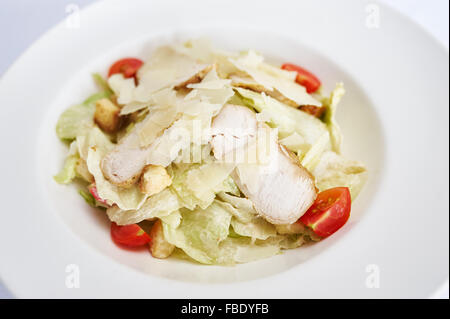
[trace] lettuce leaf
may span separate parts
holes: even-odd
[[[328,132],[325,132],[308,151],[306,154],[298,154],[299,158],[301,161],[302,166],[304,166],[307,170],[311,172],[316,166],[320,160],[323,153],[326,151],[330,150],[330,137]]]
[[[53,177],[55,181],[60,184],[68,184],[72,182],[72,180],[78,176],[77,170],[79,158],[78,145],[76,141],[73,141],[69,147],[69,151],[65,160],[63,167],[58,174]]]
[[[213,202],[210,206],[205,209],[198,209],[191,211],[184,209],[181,210],[182,218],[179,227],[175,228],[163,222],[164,235],[167,241],[184,251],[187,255],[201,263],[208,264],[214,263],[217,258],[220,243],[225,240],[228,236],[231,219],[231,215],[220,204]]]
[[[332,151],[326,151],[321,157],[318,163],[312,172],[316,179],[316,185],[320,191],[335,187],[349,187],[352,199],[354,201],[367,180],[367,168],[360,162],[347,159],[340,155]]]
[[[173,212],[168,215],[159,217],[162,221],[164,223],[168,225],[173,228],[177,228],[180,225],[182,216],[181,215],[181,214],[178,210]]]
[[[61,184],[68,184],[72,182],[72,181],[76,176],[76,167],[78,159],[78,155],[71,155],[66,158],[64,165],[62,169],[58,174],[54,176],[54,180],[58,183]]]
[[[266,240],[257,240],[247,237],[229,237],[229,233],[232,217],[230,213],[219,203],[216,201],[205,209],[198,209],[191,211],[184,209],[181,210],[182,218],[181,223],[177,229],[163,222],[164,236],[169,242],[182,250],[193,259],[204,264],[220,264],[231,265],[237,263],[242,263],[272,256],[280,252],[280,241],[284,238],[277,237]]]
[[[237,263],[245,263],[270,257],[280,253],[280,244],[281,238],[272,238],[266,241],[254,240],[247,237],[233,238],[229,237],[219,245],[219,250],[216,252],[214,261],[216,264],[229,265],[233,265]]]
[[[82,104],[73,106],[64,111],[60,117],[57,123],[56,130],[57,135],[60,139],[65,140],[63,139],[71,140],[75,139],[77,136],[85,134],[94,126],[93,115],[94,117],[95,108],[94,104],[91,103],[87,104]]]
[[[293,134],[284,138],[279,141],[279,143],[283,145],[290,150],[296,153],[300,157],[298,158],[302,158],[309,149],[311,146],[305,142],[305,139],[297,133],[295,131]]]
[[[87,204],[88,204],[92,207],[96,207],[96,201],[95,199],[91,193],[84,190],[79,190],[79,192],[80,196],[84,199]]]
[[[160,218],[162,219],[179,210],[182,206],[176,194],[171,189],[167,188],[162,191],[154,195],[150,196],[140,208],[136,210],[122,210],[117,206],[113,206],[107,209],[107,214],[110,220],[115,222],[119,225],[127,225],[141,222],[141,221],[152,218]],[[175,216],[171,217],[176,219],[172,221],[165,220],[165,222],[176,228],[179,224],[179,220],[177,221]]]
[[[95,102],[101,99],[105,98],[109,98],[112,94],[108,92],[98,92],[88,97],[83,103],[85,105],[93,105],[95,110]]]
[[[236,196],[240,196],[240,191],[231,176],[228,176],[223,182],[223,183],[214,188],[214,192],[217,194],[217,193],[222,192],[232,194]]]
[[[136,184],[129,188],[120,188],[106,180],[101,169],[101,161],[106,154],[113,149],[114,145],[109,139],[98,127],[95,127],[89,131],[88,135],[77,139],[80,155],[82,158],[86,158],[86,161],[89,172],[94,176],[97,190],[99,196],[110,204],[116,204],[120,209],[127,210],[139,209],[144,203],[148,196],[140,192],[139,188]]]
[[[277,128],[281,139],[292,135],[296,133],[301,136],[304,140],[305,145],[310,146],[314,144],[327,130],[326,125],[321,121],[315,117],[304,112],[284,104],[264,94],[260,94],[252,91],[240,88],[235,88],[236,92],[246,101],[248,106],[265,115],[264,116],[269,118],[268,124]]]
[[[109,98],[111,94],[107,92],[100,92],[94,94],[89,97],[81,104],[72,106],[63,112],[59,118],[56,127],[57,136],[62,140],[73,140],[78,136],[87,134],[89,130],[93,129],[94,124],[95,102],[100,99],[105,98]]]
[[[232,216],[231,225],[235,233],[241,236],[249,237],[255,239],[265,240],[272,236],[276,236],[277,232],[274,225],[271,224],[257,214],[253,207],[253,205],[248,199],[232,196],[225,193],[220,193],[218,197],[225,200],[225,202],[219,202],[223,207],[229,211]]]
[[[107,93],[109,98],[113,93],[113,92],[109,86],[107,80],[105,80],[99,73],[95,73],[93,74],[92,75],[93,79],[96,84],[101,90],[103,93],[104,91],[106,95]]]
[[[255,239],[265,240],[277,234],[276,230],[273,224],[271,224],[261,217],[255,216],[250,222],[244,223],[240,221],[236,218],[232,218],[231,222],[231,226],[232,226],[235,233],[245,237],[249,237]]]
[[[223,191],[236,191],[235,186],[230,186],[229,176],[235,166],[231,164],[226,164],[215,162],[210,163],[176,166],[172,168],[173,180],[171,187],[179,197],[184,207],[192,210],[197,206],[204,209],[208,207],[214,200],[216,193]]]
[[[76,176],[88,183],[91,184],[95,182],[94,178],[90,172],[89,171],[85,160],[81,158],[78,158],[75,169],[76,171]]]
[[[246,223],[251,221],[257,213],[254,209],[253,204],[249,199],[231,195],[224,192],[217,193],[217,195],[223,205],[227,206],[228,203],[233,209],[228,208],[229,212],[235,217],[242,222]]]
[[[282,240],[280,242],[280,247],[283,249],[294,249],[299,247],[308,241],[306,239],[302,234],[294,234],[292,235],[284,236]]]
[[[345,91],[344,87],[342,83],[338,83],[335,88],[332,92],[329,98],[327,98],[322,101],[324,106],[326,107],[326,111],[324,116],[324,120],[330,133],[331,140],[333,149],[336,153],[340,154],[341,153],[343,137],[340,128],[337,123],[335,117],[337,106],[344,95]]]

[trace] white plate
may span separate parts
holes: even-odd
[[[2,213],[0,239],[0,276],[17,297],[190,297],[312,298],[317,297],[428,297],[448,278],[449,259],[448,178],[448,105],[448,53],[420,28],[386,7],[370,5],[364,1],[259,1],[257,5],[249,1],[110,1],[95,3],[81,12],[79,28],[68,28],[65,22],[52,29],[31,47],[11,68],[0,82],[0,100],[3,122],[0,128],[3,144],[1,163],[3,168],[1,188]],[[257,49],[276,62],[287,61],[296,62],[316,71],[328,92],[337,81],[344,81],[348,92],[340,107],[338,119],[344,131],[346,155],[366,162],[370,170],[370,180],[353,206],[350,222],[337,234],[311,247],[298,249],[266,260],[233,267],[204,266],[180,261],[154,259],[145,251],[135,253],[118,249],[110,240],[107,220],[102,213],[89,209],[72,187],[62,187],[53,182],[52,176],[61,166],[65,149],[55,136],[54,128],[58,115],[68,106],[82,101],[94,88],[89,73],[96,71],[104,72],[110,63],[122,56],[145,56],[157,43],[208,35],[217,46],[228,49]],[[73,274],[71,264],[79,270],[80,288],[67,288],[66,281]]]

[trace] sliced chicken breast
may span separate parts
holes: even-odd
[[[108,181],[120,187],[129,187],[135,183],[139,178],[146,164],[147,158],[149,156],[150,146],[143,148],[140,147],[139,128],[140,122],[127,136],[125,136],[113,150],[104,157],[101,163],[101,167],[103,174]]]
[[[226,104],[214,119],[212,126],[212,136],[211,145],[214,150],[214,155],[217,159],[224,160],[228,160],[227,156],[233,161],[236,154],[232,154],[232,152],[236,153],[248,144],[249,140],[254,138],[256,136],[257,128],[257,124],[254,112],[248,108],[236,105]]]
[[[232,174],[233,179],[242,192],[253,204],[256,211],[268,221],[274,224],[291,224],[299,219],[313,203],[317,195],[313,177],[299,162],[297,158],[278,143],[277,138],[268,137],[260,134],[261,130],[267,131],[269,127],[258,127],[255,113],[244,106],[226,105],[214,120],[212,125],[214,133],[211,144],[216,158],[221,158],[225,154],[240,148],[252,149],[256,145],[265,145],[270,152],[264,157],[264,162],[236,162],[236,168]],[[232,138],[235,144],[227,144],[229,139],[225,139],[234,131]],[[248,155],[247,160],[252,157]]]

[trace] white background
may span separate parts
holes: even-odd
[[[41,35],[51,27],[66,17],[66,6],[69,4],[77,4],[81,8],[97,0],[1,0],[0,9],[0,39],[2,44],[0,54],[0,76],[5,73],[8,68],[20,55],[25,50]],[[372,2],[383,2],[388,4],[409,17],[421,25],[444,46],[448,49],[449,45],[449,0],[433,0],[429,1],[417,0],[381,0]],[[0,298],[11,298],[12,296],[0,282]],[[442,298],[449,298],[449,293],[448,283],[436,296]],[[6,256],[1,256],[0,260],[8,257]]]

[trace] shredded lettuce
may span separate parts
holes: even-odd
[[[264,94],[260,94],[246,89],[236,88],[235,89],[242,98],[247,102],[247,106],[254,108],[258,112],[263,113],[270,119],[268,124],[278,129],[280,138],[284,138],[292,135],[296,133],[302,137],[306,145],[311,146],[328,130],[325,124],[317,118],[299,110],[284,104]]]
[[[75,170],[76,170],[76,176],[80,178],[86,182],[90,184],[95,182],[94,178],[90,172],[89,171],[86,163],[84,159],[80,158],[78,158]]]
[[[198,164],[187,166],[174,167],[172,171],[173,175],[173,181],[171,187],[177,194],[185,207],[191,210],[198,206],[204,209],[208,207],[214,200],[216,193],[223,191],[236,191],[235,186],[230,186],[229,176],[234,168],[234,165],[215,162],[214,163]]]
[[[137,223],[150,218],[160,218],[162,219],[179,210],[182,206],[176,194],[171,189],[167,188],[162,191],[154,195],[150,196],[140,208],[136,210],[122,210],[117,206],[113,206],[107,209],[107,214],[110,220],[115,222],[119,225],[125,225]],[[166,223],[169,223],[176,228],[178,222],[168,222],[166,219]]]
[[[183,251],[193,259],[205,264],[211,264],[215,262],[218,257],[219,247],[220,243],[225,240],[228,236],[231,219],[231,214],[219,204],[214,202],[204,210],[200,208],[193,211],[182,209],[181,212],[182,217],[180,226],[174,228],[163,222],[164,235],[166,240],[177,247],[183,249]]]
[[[100,88],[102,92],[104,92],[110,96],[114,93],[113,92],[109,86],[107,81],[98,73],[93,73],[92,76],[96,85]]]
[[[306,241],[305,236],[304,236],[301,234],[296,234],[292,235],[284,236],[283,238],[280,242],[280,247],[283,249],[292,249],[297,248],[304,244]]]
[[[182,216],[181,217],[181,213],[178,211],[174,211],[168,215],[159,217],[163,223],[167,224],[168,225],[173,228],[177,228],[180,225]]]
[[[88,97],[83,103],[85,105],[94,105],[95,107],[95,102],[101,99],[105,98],[109,98],[111,95],[111,93],[107,92],[98,92]]]
[[[325,151],[329,150],[330,144],[330,137],[328,132],[325,132],[307,152],[306,154],[299,153],[298,155],[301,161],[301,163],[308,171],[312,171],[319,162],[322,155]]]
[[[64,165],[62,169],[58,174],[54,176],[54,179],[57,183],[62,184],[68,184],[72,182],[72,181],[76,176],[76,167],[78,159],[78,155],[71,155],[66,158]]]
[[[343,137],[340,128],[337,123],[335,117],[337,106],[344,95],[345,91],[344,87],[342,83],[338,83],[329,98],[324,99],[323,103],[326,108],[326,111],[324,116],[324,120],[330,133],[331,140],[333,149],[336,153],[340,154],[341,153]]]
[[[109,139],[98,127],[93,127],[86,137],[77,139],[79,142],[80,156],[86,156],[86,162],[90,173],[94,176],[97,190],[100,197],[101,198],[109,203],[113,203],[123,210],[128,210],[139,209],[143,204],[148,196],[140,191],[138,186],[134,185],[129,188],[122,188],[112,184],[106,180],[101,169],[101,161],[106,154],[113,149],[114,145]]]
[[[111,94],[108,92],[100,92],[94,94],[89,97],[81,104],[72,106],[63,112],[59,118],[56,127],[57,136],[62,140],[72,140],[78,137],[78,136],[87,134],[87,132],[93,128],[94,124],[95,102],[103,98],[109,98]]]
[[[305,142],[305,139],[296,132],[295,132],[291,135],[286,137],[280,140],[279,139],[279,143],[283,145],[290,150],[296,153],[301,159],[309,149],[310,145]]]
[[[224,192],[221,192],[217,194],[220,200],[222,205],[238,220],[244,223],[251,222],[256,215],[256,211],[254,209],[253,204],[249,199],[231,195]]]
[[[229,233],[232,220],[231,214],[219,202],[214,202],[208,208],[191,211],[184,209],[181,210],[182,218],[179,227],[175,228],[163,222],[163,226],[165,239],[182,250],[193,259],[204,264],[220,264],[231,265],[237,263],[242,263],[272,256],[279,253],[280,249],[280,242],[283,238],[277,237],[266,240],[257,240],[247,237],[236,236],[233,232],[230,238]]]
[[[221,243],[218,250],[215,255],[215,264],[232,265],[238,263],[245,263],[271,257],[280,253],[280,239],[276,238],[272,238],[265,241],[255,240],[247,237],[233,238],[229,237]]]
[[[226,202],[219,202],[232,216],[231,225],[235,233],[241,236],[264,240],[277,234],[275,226],[271,224],[259,216],[253,208],[252,202],[247,199],[234,196],[224,193],[220,193],[218,196]]]
[[[261,217],[255,217],[251,222],[244,223],[235,218],[232,218],[231,225],[236,233],[242,236],[249,237],[254,239],[258,239],[265,240],[272,236],[277,235],[276,230],[273,224],[271,224]]]
[[[320,191],[335,187],[348,187],[350,190],[352,201],[358,196],[367,179],[367,168],[360,162],[347,159],[340,155],[332,151],[326,151],[321,157],[318,163],[312,171],[312,173],[316,179],[316,185]]]
[[[92,194],[84,190],[79,190],[79,192],[80,196],[84,199],[86,203],[93,207],[96,207],[96,201]]]
[[[78,136],[84,134],[92,128],[94,124],[93,119],[95,108],[94,104],[90,103],[91,104],[82,104],[73,106],[63,112],[58,121],[56,128],[57,136],[61,139],[73,140]]]
[[[240,191],[231,176],[228,176],[223,182],[223,183],[214,188],[214,191],[216,194],[220,192],[228,193],[233,195],[238,196],[240,195]]]

